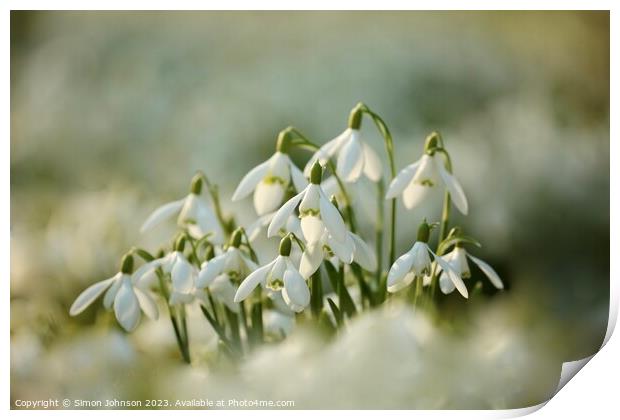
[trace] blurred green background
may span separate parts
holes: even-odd
[[[398,168],[419,157],[427,132],[440,130],[453,156],[455,171],[470,200],[470,216],[456,219],[485,245],[477,254],[491,263],[509,285],[505,293],[469,305],[484,314],[489,305],[525,330],[538,332],[524,342],[524,350],[546,355],[544,360],[564,361],[585,357],[599,348],[606,329],[609,297],[609,12],[11,12],[11,287],[12,399],[72,395],[158,396],[147,378],[178,364],[171,333],[163,354],[154,347],[152,334],[125,336],[98,305],[77,319],[68,318],[68,307],[81,289],[116,272],[119,256],[134,243],[154,247],[165,235],[139,236],[139,225],[156,205],[185,195],[191,175],[199,168],[220,185],[225,209],[247,224],[254,217],[250,199],[233,205],[228,200],[241,176],[273,153],[277,131],[292,124],[321,144],[344,130],[349,110],[360,100],[384,117],[394,136]],[[398,253],[406,251],[421,217],[439,209],[437,205],[407,213],[399,209]],[[445,301],[446,315],[456,317],[467,306],[453,295]],[[380,138],[368,121],[362,131],[375,150],[384,153]],[[495,403],[498,407],[537,401],[535,396]],[[307,155],[294,156],[301,165]]]

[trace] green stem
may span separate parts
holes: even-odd
[[[205,174],[201,172],[201,175],[204,180],[212,200],[214,209],[218,220],[225,233],[229,236],[234,229],[233,224],[228,222],[224,216],[221,206],[218,189],[217,185],[211,183],[208,178]]]
[[[376,277],[376,290],[378,291],[380,286],[383,269],[383,240],[384,218],[384,184],[383,180],[377,181],[377,218],[375,227],[376,247],[377,266]]]
[[[372,111],[364,104],[360,104],[361,110],[370,116],[384,140],[385,148],[388,159],[390,170],[391,179],[393,180],[396,176],[396,169],[394,159],[394,152],[393,139],[388,127],[380,116]],[[390,219],[390,236],[389,259],[389,265],[391,266],[395,260],[396,213],[396,200],[395,198],[391,200]]]
[[[323,296],[320,270],[317,270],[311,277],[311,310],[314,317],[318,320],[321,313],[323,300]]]
[[[169,303],[169,293],[164,281],[163,274],[159,268],[156,271],[157,278],[158,277],[160,290],[165,301],[173,328],[178,347],[184,362],[188,364],[191,363],[188,346],[183,339],[179,325],[173,310]]]

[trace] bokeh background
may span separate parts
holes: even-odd
[[[538,403],[554,390],[562,362],[588,356],[599,348],[606,330],[609,296],[609,13],[601,12],[11,12],[11,398],[128,398],[253,397],[296,400],[297,408],[513,408]],[[484,296],[466,304],[452,295],[443,304],[446,319],[467,325],[457,332],[438,332],[419,315],[406,310],[372,314],[355,322],[347,335],[327,345],[301,333],[277,348],[265,349],[234,375],[202,364],[188,369],[179,362],[167,320],[144,322],[135,334],[125,335],[99,305],[77,318],[68,318],[68,306],[83,288],[116,272],[119,256],[134,243],[153,248],[166,234],[138,235],[141,222],[156,205],[185,195],[190,177],[199,168],[220,185],[225,209],[246,224],[254,217],[250,199],[234,205],[227,201],[241,176],[273,153],[276,133],[291,123],[321,144],[344,130],[349,110],[361,99],[382,116],[393,131],[399,168],[418,158],[427,132],[440,130],[453,156],[455,170],[470,200],[470,216],[456,219],[485,245],[477,254],[494,265],[509,287],[495,295],[486,285]],[[439,198],[434,205],[409,213],[399,209],[398,253],[405,251],[422,216],[438,209]],[[203,319],[191,323],[196,355],[214,344],[214,336]],[[369,122],[362,128],[368,142],[382,153],[382,142]],[[307,155],[294,156],[301,165]]]

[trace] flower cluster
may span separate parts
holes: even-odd
[[[468,253],[464,246],[480,244],[457,227],[448,230],[451,203],[463,214],[468,213],[468,202],[462,187],[453,174],[451,158],[439,134],[434,132],[426,139],[423,156],[396,174],[391,133],[382,118],[363,104],[359,104],[350,112],[347,129],[320,147],[295,128],[289,127],[278,134],[275,154],[266,161],[256,166],[242,178],[232,197],[233,201],[243,200],[252,193],[257,219],[244,227],[236,226],[233,218],[225,218],[217,189],[202,172],[193,177],[187,197],[160,206],[145,220],[140,232],[147,232],[175,216],[179,231],[169,247],[164,246],[154,254],[134,247],[122,258],[120,271],[113,277],[91,285],[77,297],[70,310],[72,316],[78,315],[102,295],[104,308],[112,309],[121,327],[130,332],[138,326],[142,313],[156,320],[160,311],[158,299],[165,305],[183,358],[189,363],[191,357],[185,312],[187,305],[197,305],[219,338],[223,349],[233,360],[263,341],[281,339],[290,328],[270,328],[263,325],[264,314],[271,310],[294,323],[296,316],[314,319],[336,331],[359,311],[386,304],[407,294],[388,296],[415,284],[414,302],[423,297],[434,303],[436,284],[445,295],[456,290],[466,299],[470,294],[465,281],[472,275],[466,258],[472,261],[497,289],[503,288],[503,283],[491,266]],[[392,180],[383,199],[390,201],[392,208],[388,232],[384,232],[383,205],[378,206],[375,224],[375,250],[359,233],[354,208],[348,188],[358,182],[376,183],[382,195],[384,170],[381,160],[375,151],[362,137],[361,127],[364,116],[370,117],[384,141]],[[415,209],[433,188],[445,191],[442,218],[436,223],[420,222],[416,240],[408,252],[395,259],[396,199],[401,196],[406,209]],[[253,242],[261,236],[280,239],[277,255],[267,263],[259,261]],[[314,151],[302,172],[288,153],[295,148]],[[383,236],[389,236],[389,265],[384,267]],[[437,226],[439,230],[436,250],[430,246],[431,233]],[[144,262],[135,270],[137,257]],[[332,176],[323,181],[326,172]]]

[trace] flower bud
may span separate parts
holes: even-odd
[[[290,235],[286,235],[281,241],[279,247],[279,254],[282,256],[289,256],[291,251],[291,240]]]
[[[358,130],[360,129],[363,115],[362,107],[363,105],[362,103],[358,103],[352,110],[350,113],[348,123],[348,127],[352,129]]]
[[[311,172],[310,178],[310,182],[313,184],[318,185],[321,183],[322,177],[322,168],[318,160],[317,160],[312,167]]]
[[[417,236],[417,241],[427,243],[429,239],[430,233],[430,227],[426,221],[423,221],[419,226]]]
[[[287,153],[293,138],[292,133],[292,127],[288,127],[281,131],[278,135],[276,149],[278,152]]]
[[[191,183],[190,192],[196,195],[200,195],[200,194],[202,190],[202,186],[203,182],[201,174],[196,174],[192,179]]]
[[[230,242],[230,246],[237,248],[240,246],[242,238],[242,230],[238,227],[233,233]]]
[[[121,272],[125,274],[131,274],[133,271],[133,266],[134,262],[133,257],[130,253],[126,253],[123,257],[121,261]]]

